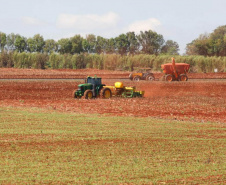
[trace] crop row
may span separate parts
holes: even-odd
[[[161,71],[161,64],[167,63],[171,62],[171,56],[167,55],[158,55],[160,56],[143,54],[123,56],[115,54],[74,54],[76,55],[66,54],[62,55],[53,53],[49,55],[40,53],[19,53],[15,52],[11,53],[2,52],[0,55],[0,67],[29,68],[40,69],[44,69],[48,68],[53,69],[78,69],[91,68],[109,70],[121,70],[132,71],[140,67],[146,67],[151,68],[155,71]],[[219,72],[226,72],[226,57],[215,57],[193,56],[175,56],[176,62],[182,63],[186,63],[190,64],[190,72],[213,72],[217,70]]]

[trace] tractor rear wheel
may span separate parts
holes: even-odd
[[[173,81],[173,76],[169,74],[165,76],[165,80],[169,82]]]
[[[84,93],[84,98],[87,99],[92,99],[93,97],[93,92],[90,90],[86,90]]]
[[[103,88],[100,92],[100,97],[104,99],[108,99],[112,97],[112,93],[110,89],[108,88]]]
[[[133,79],[133,81],[138,81],[136,82],[140,81],[140,76],[135,76]]]
[[[185,74],[181,74],[179,77],[179,81],[187,81],[188,79],[187,75]]]
[[[149,81],[154,81],[155,79],[155,77],[151,75],[150,75],[146,77],[146,80]]]

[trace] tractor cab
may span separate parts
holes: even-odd
[[[83,84],[78,85],[78,89],[77,90],[73,92],[73,97],[76,98],[80,98],[84,96],[87,97],[87,96],[92,97],[90,96],[95,97],[97,97],[98,96],[100,91],[105,85],[101,83],[101,78],[97,77],[88,77],[85,79],[85,83]]]
[[[87,77],[87,79],[85,79],[85,83],[96,85],[101,85],[102,84],[101,79],[102,78],[96,77]]]

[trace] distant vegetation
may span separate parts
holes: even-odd
[[[141,31],[139,35],[137,35],[133,32],[127,32],[129,33],[119,35],[118,37],[107,39],[100,36],[96,36],[92,34],[87,35],[85,39],[79,35],[76,35],[70,38],[64,38],[57,41],[52,39],[44,40],[43,36],[39,34],[34,35],[32,38],[27,38],[17,34],[12,33],[8,35],[4,33],[0,32],[0,46],[1,51],[11,52],[16,51],[20,53],[24,52],[29,53],[37,52],[51,54],[49,53],[70,54],[78,54],[83,53],[102,54],[100,53],[109,54],[116,54],[125,55],[132,54],[132,55],[141,53],[146,54],[154,54],[156,55],[164,53],[165,54],[174,54],[178,55],[179,45],[175,41],[169,40],[165,41],[162,35],[155,32],[151,30],[145,32]]]
[[[210,34],[206,33],[207,34],[202,34],[196,39],[191,42],[192,43],[187,44],[186,51],[187,55],[194,55],[213,56],[226,56],[226,25],[222,26],[221,26],[214,30],[214,32]]]
[[[90,34],[84,38],[79,35],[75,35],[74,37],[61,39],[57,42],[53,40],[44,40],[40,34],[34,35],[34,37],[28,39],[20,35],[16,35],[12,33],[8,35],[4,33],[0,32],[0,67],[30,68],[43,69],[49,68],[56,69],[60,69],[64,68],[75,69],[91,68],[117,70],[132,70],[136,67],[148,67],[153,68],[154,71],[160,71],[161,64],[171,62],[171,58],[172,56],[176,58],[176,62],[185,62],[191,64],[191,72],[213,72],[215,68],[219,71],[226,72],[226,25],[216,28],[213,33],[201,35],[186,46],[186,56],[180,56],[178,52],[179,50],[179,46],[176,41],[169,40],[165,41],[162,35],[151,30],[143,32],[142,31],[137,35],[133,32],[122,34],[115,38],[108,39]]]
[[[58,54],[54,53],[50,54],[40,53],[24,53],[12,52],[8,53],[3,51],[0,55],[0,67],[7,67],[24,68],[47,69],[47,68],[54,69],[76,69],[93,68],[97,69],[120,70],[131,71],[138,67],[149,67],[153,69],[153,71],[161,71],[161,64],[171,62],[172,55],[154,55],[142,54],[123,56],[115,54],[83,54]],[[214,72],[214,69],[218,69],[219,72],[226,72],[226,57],[222,57],[188,56],[182,56],[176,55],[175,58],[176,62],[187,63],[191,65],[190,72]]]

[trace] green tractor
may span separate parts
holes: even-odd
[[[78,89],[73,92],[73,97],[76,98],[80,98],[82,97],[86,99],[91,99],[96,97],[107,98],[111,98],[112,94],[111,95],[111,90],[108,88],[104,88],[105,84],[102,84],[101,82],[101,78],[97,77],[87,77],[84,84],[82,84],[78,85]]]
[[[78,85],[78,89],[73,92],[73,98],[80,98],[91,99],[97,97],[103,98],[107,99],[113,97],[111,96],[128,98],[139,97],[143,97],[144,95],[144,91],[136,91],[136,87],[125,87],[122,82],[115,82],[115,85],[113,86],[106,86],[106,85],[101,83],[101,78],[97,77],[87,77],[84,84],[82,84]]]

